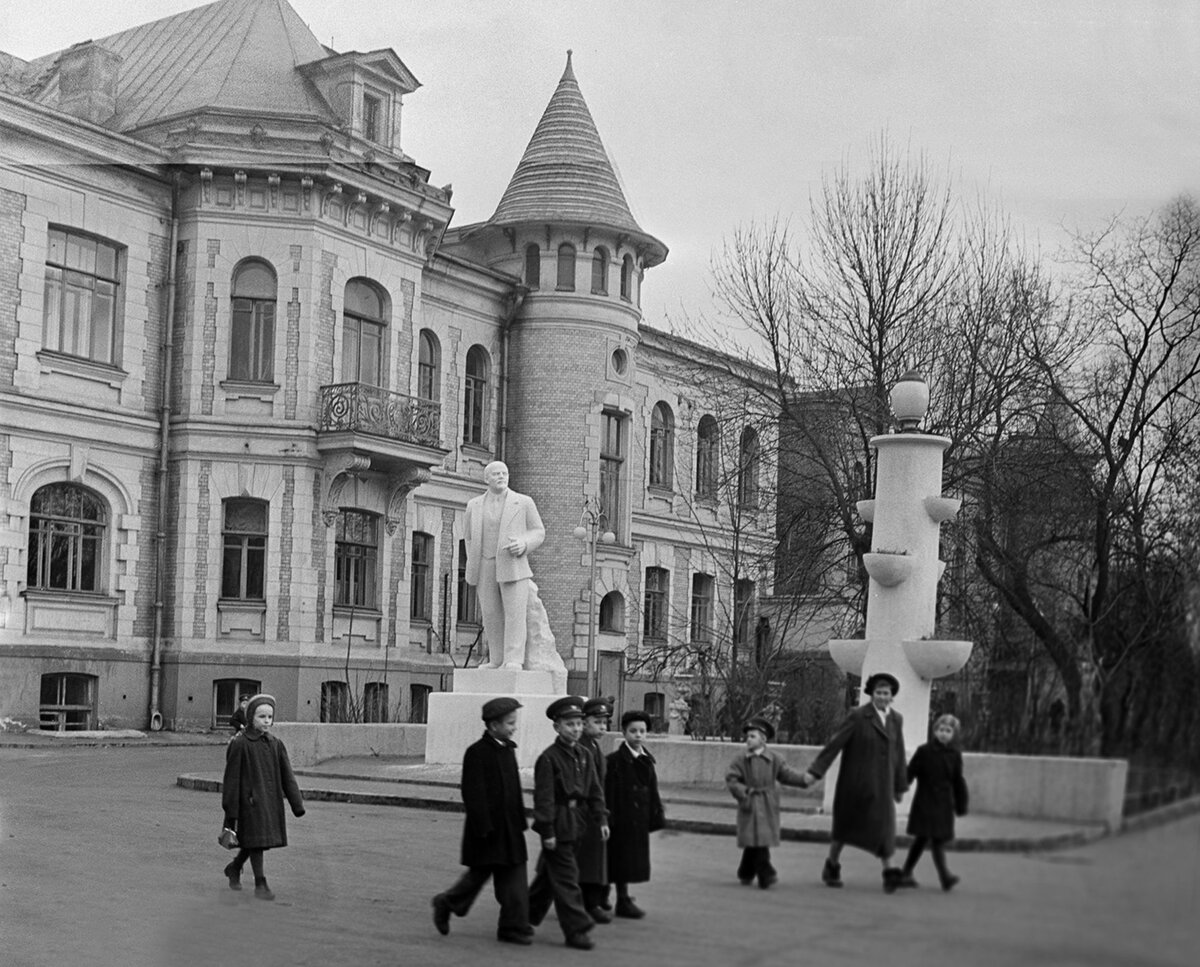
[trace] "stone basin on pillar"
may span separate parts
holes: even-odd
[[[929,517],[936,523],[941,523],[950,520],[956,516],[962,504],[962,499],[942,496],[930,496],[923,499],[923,505]]]
[[[897,553],[870,552],[863,555],[863,563],[870,577],[883,587],[893,587],[899,585],[909,577],[914,565],[914,560],[911,556]]]
[[[909,639],[902,641],[902,647],[909,664],[922,679],[931,680],[953,674],[961,669],[968,661],[974,642],[962,640]]]
[[[875,500],[871,499],[856,501],[856,508],[859,515],[862,520],[868,523],[874,522],[875,504]]]
[[[830,655],[841,670],[852,675],[860,675],[870,642],[865,639],[831,639],[828,644]]]

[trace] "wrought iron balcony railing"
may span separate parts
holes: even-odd
[[[435,448],[440,446],[440,403],[405,395],[362,383],[344,383],[321,386],[321,410],[319,430],[323,432],[353,432],[370,434],[394,440]]]

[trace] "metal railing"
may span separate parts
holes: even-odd
[[[319,430],[325,432],[352,431],[425,446],[438,447],[440,443],[440,403],[390,391],[367,384],[354,382],[321,386],[321,409]]]

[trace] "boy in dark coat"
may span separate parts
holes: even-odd
[[[805,774],[810,783],[822,777],[840,753],[842,757],[834,798],[831,847],[822,872],[822,880],[830,887],[842,887],[839,858],[845,843],[861,848],[882,859],[884,891],[891,893],[897,889],[902,878],[902,872],[888,864],[895,850],[895,803],[900,801],[907,789],[902,716],[889,706],[900,685],[892,675],[877,672],[868,678],[863,692],[871,696],[870,702],[851,711]]]
[[[524,835],[527,824],[513,736],[521,703],[510,697],[491,699],[482,706],[485,734],[465,751],[461,779],[461,789],[466,811],[460,858],[467,870],[453,886],[432,898],[433,918],[438,933],[449,934],[450,914],[465,916],[490,877],[500,909],[497,938],[504,942],[527,945],[532,942],[533,929],[530,924],[526,865],[527,853]]]
[[[608,844],[608,868],[610,880],[616,884],[616,916],[628,918],[643,918],[645,914],[628,894],[628,883],[643,883],[650,879],[650,833],[662,829],[665,824],[663,806],[659,795],[654,757],[643,745],[651,723],[649,713],[632,709],[622,715],[621,724],[624,741],[607,759],[606,792],[611,834]]]
[[[745,751],[734,758],[725,777],[726,785],[738,804],[737,827],[737,845],[744,848],[737,875],[742,885],[749,885],[757,876],[759,888],[766,889],[778,881],[777,873],[770,860],[770,848],[780,844],[780,812],[779,783],[803,787],[807,783],[805,774],[789,766],[779,754],[767,748],[767,743],[775,737],[774,727],[765,719],[756,717],[747,721],[743,727],[746,743]]]
[[[529,891],[530,921],[535,926],[540,923],[553,902],[568,947],[590,950],[595,945],[588,934],[595,923],[584,907],[579,884],[575,848],[590,815],[600,828],[602,840],[607,840],[609,832],[603,794],[591,756],[577,744],[583,732],[583,698],[568,696],[551,703],[546,715],[553,720],[557,738],[537,759],[535,765],[534,816],[533,830],[541,837],[542,847],[536,875]]]
[[[222,802],[225,828],[236,831],[240,851],[224,870],[231,889],[241,890],[240,876],[246,860],[250,861],[255,880],[255,897],[265,900],[275,900],[264,875],[263,854],[266,849],[286,847],[287,839],[283,802],[285,797],[295,817],[302,817],[306,811],[283,741],[269,734],[274,718],[275,700],[271,695],[259,694],[250,699],[246,709],[247,727],[231,739],[226,749],[226,765],[222,785]]]
[[[942,888],[948,892],[960,880],[947,869],[944,848],[946,843],[954,838],[955,817],[965,815],[968,807],[968,792],[963,776],[962,754],[952,744],[960,729],[959,719],[949,714],[938,717],[933,728],[934,741],[919,746],[907,768],[908,781],[917,783],[906,830],[914,838],[902,871],[901,886],[916,887],[913,871],[925,848],[929,843]]]
[[[579,880],[585,908],[595,922],[601,924],[611,923],[612,917],[608,910],[608,846],[602,838],[599,824],[589,820],[576,846],[576,855],[579,871]],[[590,698],[583,706],[584,730],[578,744],[591,755],[601,788],[605,789],[606,761],[599,739],[607,730],[612,713],[612,698]]]

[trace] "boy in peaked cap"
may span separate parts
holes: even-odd
[[[588,933],[595,923],[584,907],[575,850],[589,817],[599,826],[602,841],[606,841],[609,833],[604,796],[591,755],[578,744],[584,728],[584,700],[576,696],[566,696],[550,704],[546,715],[553,720],[557,738],[537,759],[535,765],[534,818],[533,829],[541,837],[542,847],[535,877],[529,892],[530,923],[539,925],[553,902],[568,947],[587,950],[595,946]]]
[[[608,854],[608,875],[616,885],[616,916],[638,920],[646,915],[627,892],[629,883],[647,882],[650,877],[650,834],[665,827],[663,806],[659,795],[654,757],[643,745],[652,722],[649,713],[631,709],[622,715],[620,722],[624,740],[616,750],[607,757],[606,794],[611,831]]]
[[[766,747],[776,734],[774,728],[765,718],[753,717],[742,726],[746,741],[745,750],[732,760],[725,778],[727,787],[738,803],[737,826],[737,845],[744,849],[737,875],[742,885],[749,885],[757,876],[759,888],[766,889],[778,881],[777,873],[770,860],[770,848],[780,844],[780,804],[779,783],[803,787],[807,782],[804,773],[789,766],[779,754]]]
[[[610,923],[613,917],[608,911],[608,846],[601,836],[600,825],[589,820],[576,847],[576,855],[579,872],[579,879],[585,907],[593,920],[600,924]],[[611,697],[590,698],[583,704],[584,730],[578,744],[591,755],[602,791],[606,787],[606,760],[600,745],[600,738],[607,730],[615,699]]]
[[[462,770],[461,789],[466,812],[460,859],[467,870],[452,887],[432,899],[434,925],[441,935],[449,934],[450,915],[465,916],[490,877],[500,909],[497,937],[500,941],[528,946],[532,941],[533,929],[529,921],[529,898],[526,865],[527,853],[524,832],[527,826],[519,773],[512,736],[516,727],[518,710],[523,706],[514,698],[502,697],[489,700],[481,709],[486,732],[465,751]]]

